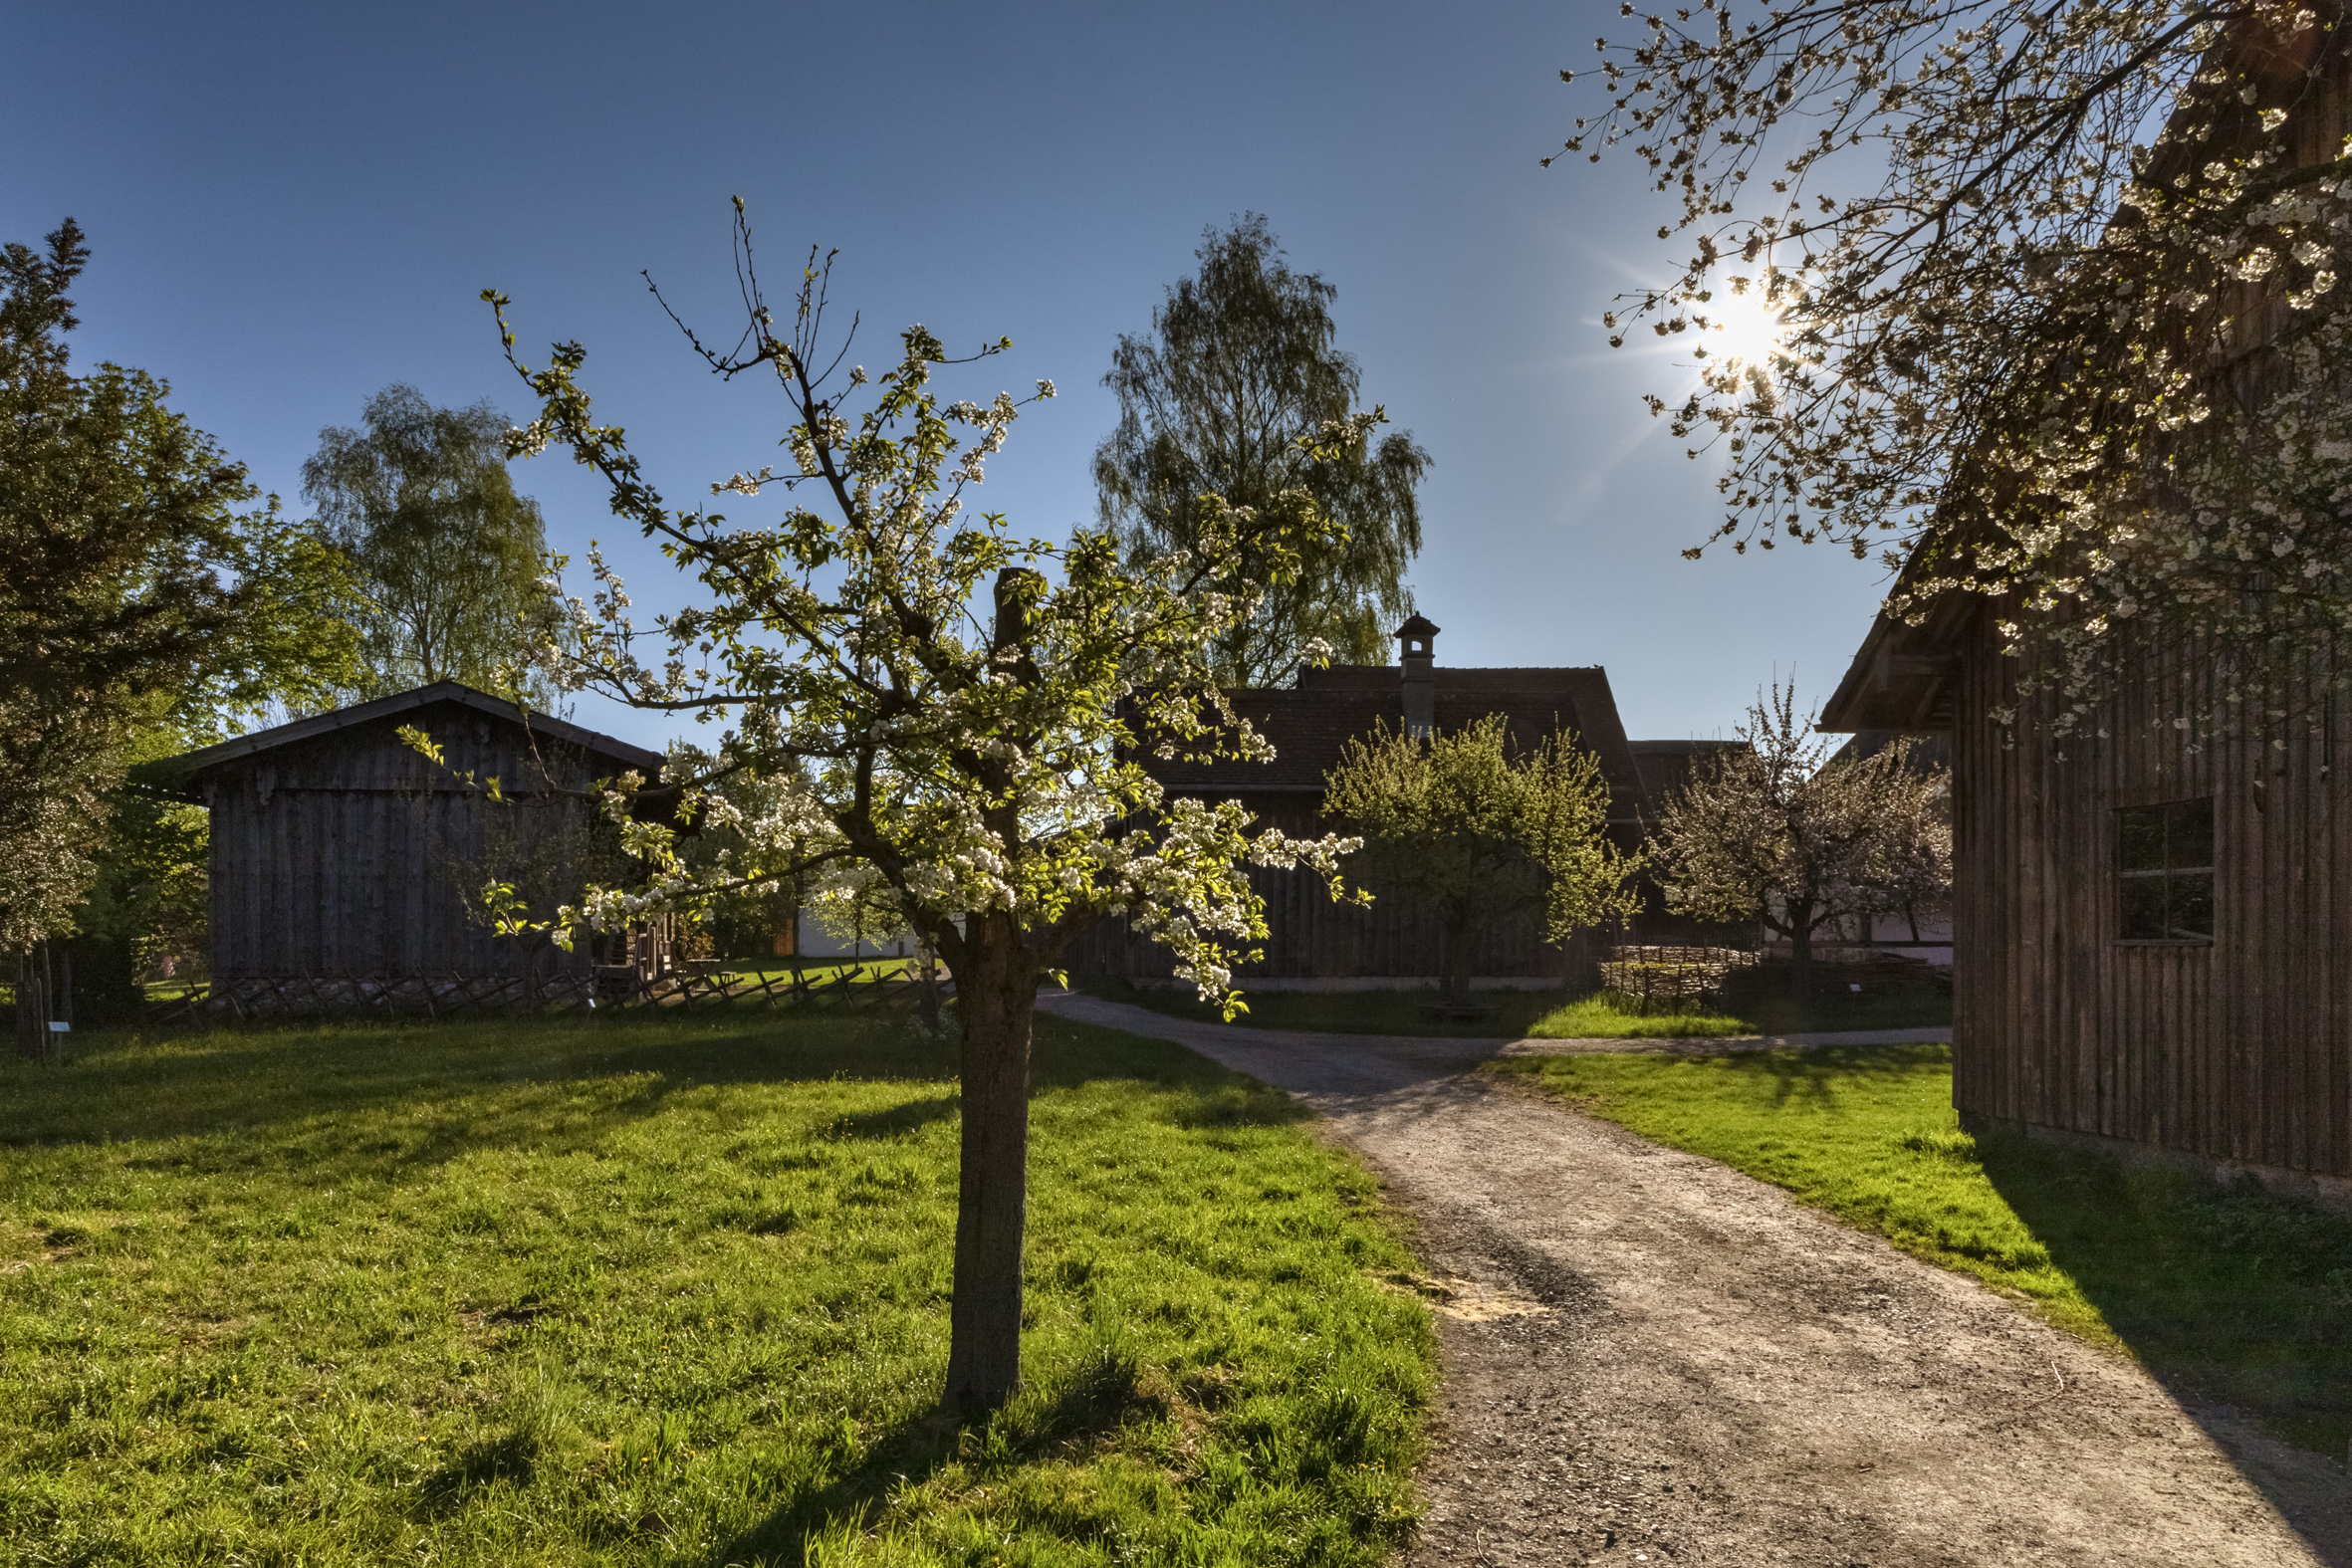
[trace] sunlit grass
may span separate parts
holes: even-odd
[[[1655,1140],[1733,1165],[1936,1264],[1976,1277],[2030,1304],[2059,1326],[2100,1344],[2124,1347],[2176,1386],[2248,1409],[2288,1439],[2338,1456],[2352,1438],[2352,1220],[2281,1201],[2252,1186],[2223,1190],[2167,1167],[2125,1166],[2107,1158],[2013,1138],[1978,1140],[1961,1131],[1951,1103],[1950,1046],[1921,1044],[1814,1048],[1693,1058],[1630,1054],[1503,1060],[1492,1069],[1521,1074],[1579,1107]]]
[[[1606,992],[1575,997],[1562,992],[1479,991],[1473,997],[1494,1010],[1482,1019],[1432,1019],[1419,1010],[1437,995],[1432,989],[1334,992],[1252,991],[1242,982],[1247,1010],[1233,1021],[1256,1027],[1291,1030],[1445,1037],[1653,1038],[1949,1025],[1951,1001],[1943,995],[1893,991],[1857,996],[1833,992],[1803,1004],[1767,999],[1736,1012],[1716,1005],[1658,1003],[1645,1009],[1631,999]],[[1218,1008],[1201,1002],[1190,988],[1140,987],[1118,978],[1079,978],[1072,985],[1087,994],[1201,1021],[1219,1021]]]
[[[0,1063],[0,1557],[10,1563],[837,1563],[1380,1562],[1407,1529],[1433,1346],[1424,1309],[1382,1281],[1410,1264],[1360,1168],[1305,1135],[1285,1099],[1170,1046],[1044,1019],[1036,1075],[1027,1387],[1012,1408],[964,1429],[932,1413],[944,1362],[957,1127],[952,1045],[928,1043],[898,1019],[792,1015],[225,1032],[150,1039],[85,1036],[62,1067]]]
[[[1755,1026],[1744,1018],[1694,1003],[1685,1011],[1662,1008],[1646,1009],[1615,994],[1601,993],[1562,1004],[1533,1020],[1525,1031],[1528,1036],[1542,1038],[1642,1038],[1737,1035],[1758,1032]]]

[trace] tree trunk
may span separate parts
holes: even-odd
[[[1789,906],[1789,925],[1792,995],[1800,1000],[1809,996],[1809,987],[1813,922],[1810,903],[1800,906]]]
[[[1440,922],[1439,991],[1441,1000],[1449,1004],[1466,1001],[1469,992],[1468,977],[1463,972],[1467,958],[1466,922],[1458,919],[1447,919]]]
[[[1037,980],[1023,955],[1019,932],[1008,914],[973,915],[966,926],[966,969],[956,975],[961,1020],[961,1153],[949,1357],[943,1404],[953,1414],[969,1416],[997,1408],[1012,1394],[1019,1381],[1023,1288],[1029,1063]]]
[[[19,951],[17,958],[15,984],[15,1026],[19,1055],[39,1060],[47,1055],[50,1046],[49,1015],[45,955],[39,947]]]

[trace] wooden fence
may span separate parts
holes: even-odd
[[[148,1008],[148,1025],[236,1023],[357,1015],[437,1018],[469,1015],[556,1015],[649,1008],[767,1010],[789,1008],[870,1008],[919,997],[923,982],[911,972],[859,974],[857,969],[810,972],[795,965],[783,974],[700,964],[644,980],[628,968],[599,969],[590,976],[542,976],[535,995],[524,976],[460,976],[382,980],[338,976],[264,976],[211,982]],[[952,993],[952,983],[942,977],[941,995]]]

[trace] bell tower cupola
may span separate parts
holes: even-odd
[[[1406,734],[1414,739],[1429,738],[1434,732],[1434,640],[1441,628],[1416,612],[1392,633],[1399,640],[1402,671],[1402,708]]]

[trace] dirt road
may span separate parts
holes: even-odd
[[[1415,1565],[1688,1564],[1897,1568],[2010,1564],[2352,1566],[2352,1500],[2340,1465],[2259,1438],[2222,1412],[2187,1412],[2139,1369],[2057,1332],[1979,1285],[1908,1257],[1723,1166],[1647,1142],[1468,1069],[1463,1042],[1285,1033],[1201,1024],[1094,999],[1057,994],[1044,1004],[1055,1013],[1177,1041],[1299,1096],[1387,1179],[1391,1198],[1419,1221],[1421,1251],[1440,1287],[1444,1377]]]

